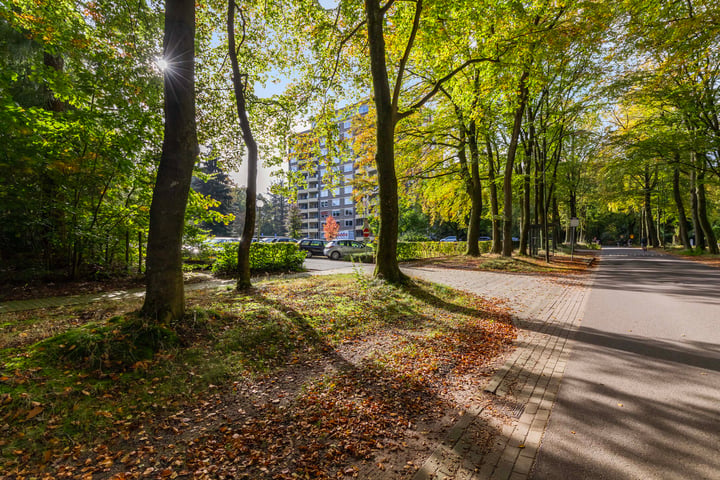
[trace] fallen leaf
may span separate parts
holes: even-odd
[[[28,412],[27,417],[26,415],[26,420],[29,420],[35,417],[41,413],[44,409],[42,406],[36,406]]]

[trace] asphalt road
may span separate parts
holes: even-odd
[[[314,256],[310,258],[306,258],[304,265],[305,268],[310,271],[319,271],[332,270],[345,267],[352,266],[353,263],[342,260],[332,260],[326,257],[322,256]]]
[[[639,249],[605,248],[581,325],[575,336],[575,343],[543,441],[532,478],[536,480],[579,479],[720,479],[720,270],[666,256],[644,255]]]

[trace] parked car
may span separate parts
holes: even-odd
[[[297,242],[297,240],[289,237],[269,237],[262,239],[261,242],[266,243],[293,243]]]
[[[240,239],[235,237],[216,237],[206,240],[205,244],[212,246],[217,246],[221,244],[228,243],[239,243]]]
[[[324,250],[324,254],[328,257],[334,260],[340,259],[342,257],[354,254],[369,253],[373,253],[373,248],[370,246],[362,242],[353,240],[336,240],[326,243]]]
[[[326,243],[324,240],[316,239],[310,239],[308,238],[300,240],[297,244],[299,249],[305,251],[307,258],[311,258],[314,255],[324,255],[324,250]]]
[[[479,236],[478,239],[478,241],[490,241],[492,240],[491,237],[485,236]]]
[[[458,241],[456,236],[448,236],[441,239],[440,238],[440,242],[456,242]]]

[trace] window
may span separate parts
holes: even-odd
[[[321,218],[325,218],[329,216],[329,211],[322,211],[321,210],[320,215]]]
[[[353,226],[353,220],[345,220],[345,225],[346,227],[351,226]]]
[[[332,201],[332,206],[340,206],[340,199],[338,198],[333,198]]]
[[[369,109],[368,105],[361,105],[359,108],[359,113],[363,115],[368,113]]]
[[[332,212],[332,216],[335,217],[339,217],[341,215],[341,211],[339,210],[333,210]]]
[[[320,203],[321,207],[328,207],[329,203],[328,200],[322,200]]]
[[[353,214],[353,209],[345,209],[344,213],[345,213],[346,216],[352,216]]]
[[[347,186],[343,187],[343,193],[346,194],[352,194],[353,190],[353,187],[351,186]]]
[[[343,167],[344,172],[352,172],[353,170],[353,164],[351,163],[347,164],[346,163]]]
[[[353,205],[353,201],[352,197],[347,197],[345,198],[344,199],[344,204],[347,205]]]
[[[352,124],[352,122],[351,120],[347,120],[343,122],[343,125],[345,129],[350,129]]]
[[[320,196],[323,197],[328,197],[329,195],[329,190],[323,190],[320,192]]]
[[[340,189],[338,188],[334,188],[333,190],[332,188],[332,192],[333,196],[336,196],[340,194]]]

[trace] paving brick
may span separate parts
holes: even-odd
[[[514,465],[513,470],[514,472],[523,474],[527,475],[530,471],[535,458],[531,458],[519,456]]]

